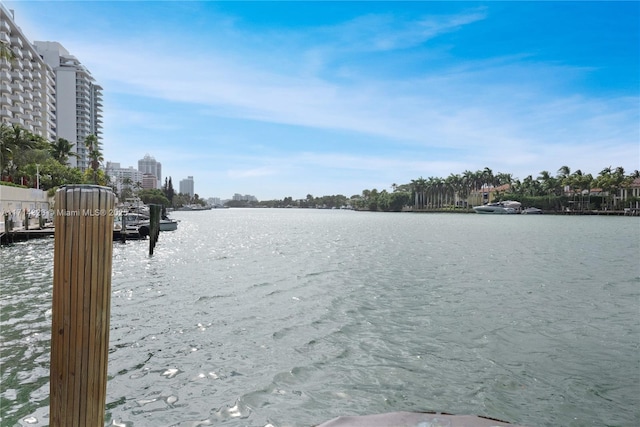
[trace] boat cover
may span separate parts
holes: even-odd
[[[326,422],[316,427],[446,427],[481,427],[504,426],[516,426],[506,422],[477,416],[465,415],[454,415],[435,413],[399,412],[392,412],[392,413],[358,416],[342,416]]]

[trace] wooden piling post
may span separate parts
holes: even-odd
[[[153,255],[153,252],[159,236],[159,228],[160,218],[161,206],[156,204],[149,204],[150,212],[150,217],[149,236],[150,240],[149,245],[149,256]]]
[[[56,214],[55,221],[54,270],[53,289],[50,388],[50,427],[103,427],[106,398],[111,282],[114,196],[110,188],[92,185],[70,185],[57,190],[55,197]]]

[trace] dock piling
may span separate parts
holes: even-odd
[[[110,188],[92,185],[70,185],[57,190],[55,197],[56,215],[55,224],[52,333],[51,344],[50,398],[50,427],[79,426],[103,426],[106,396],[110,309],[114,196]]]
[[[149,256],[153,255],[154,249],[158,239],[160,230],[159,228],[161,212],[161,205],[153,204],[149,204],[150,212],[150,217],[149,236],[150,240],[149,245]]]

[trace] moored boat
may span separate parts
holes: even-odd
[[[521,203],[516,201],[505,201],[501,202],[488,203],[484,205],[472,207],[476,213],[485,214],[514,214],[519,212],[521,207]]]
[[[530,208],[527,208],[522,211],[522,214],[542,214],[543,212],[541,209],[533,207],[528,207]]]
[[[160,221],[160,231],[173,231],[177,230],[178,222],[177,220],[171,219],[165,216]]]
[[[122,229],[123,223],[125,229],[130,232],[136,231],[143,237],[149,235],[150,225],[150,220],[148,216],[133,212],[122,214],[122,217],[117,220],[115,227]],[[178,226],[178,221],[171,219],[164,215],[159,222],[159,227],[160,231],[176,231]]]

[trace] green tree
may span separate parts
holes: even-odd
[[[87,148],[90,166],[90,168],[93,172],[92,174],[94,183],[98,185],[98,170],[101,164],[104,160],[99,141],[95,134],[91,134],[85,138],[84,143],[85,147]]]
[[[424,209],[425,205],[425,191],[427,187],[427,181],[422,177],[415,180],[411,180],[411,190],[413,194],[414,198],[414,207],[417,209]]]
[[[109,182],[108,176],[106,174],[104,170],[99,170],[87,169],[83,174],[84,183],[88,184],[92,184],[104,186],[107,186]]]
[[[63,138],[59,138],[55,141],[50,143],[49,152],[53,158],[63,165],[67,164],[70,157],[78,157],[77,153],[73,152],[73,148],[74,144],[67,140]]]
[[[158,204],[166,207],[171,205],[169,201],[165,195],[162,190],[156,189],[143,189],[138,192],[138,197],[146,204]]]
[[[7,177],[12,178],[15,182],[19,179],[17,171],[23,164],[20,163],[20,154],[30,150],[40,148],[42,144],[42,138],[33,134],[16,124],[10,125],[3,123],[0,126],[0,177],[3,181]]]
[[[411,193],[404,191],[395,191],[389,195],[390,199],[388,205],[388,210],[396,212],[401,211],[403,208],[411,203]]]
[[[37,165],[32,163],[25,167],[25,171],[31,176],[35,176],[38,168],[40,177],[40,188],[44,190],[49,190],[67,184],[80,184],[85,182],[82,172],[78,169],[69,167],[61,164],[52,158],[50,158]]]
[[[169,178],[165,178],[165,182],[163,188],[163,192],[165,196],[169,201],[169,206],[173,206],[173,202],[175,194],[175,191],[172,182],[172,177],[167,177]]]

